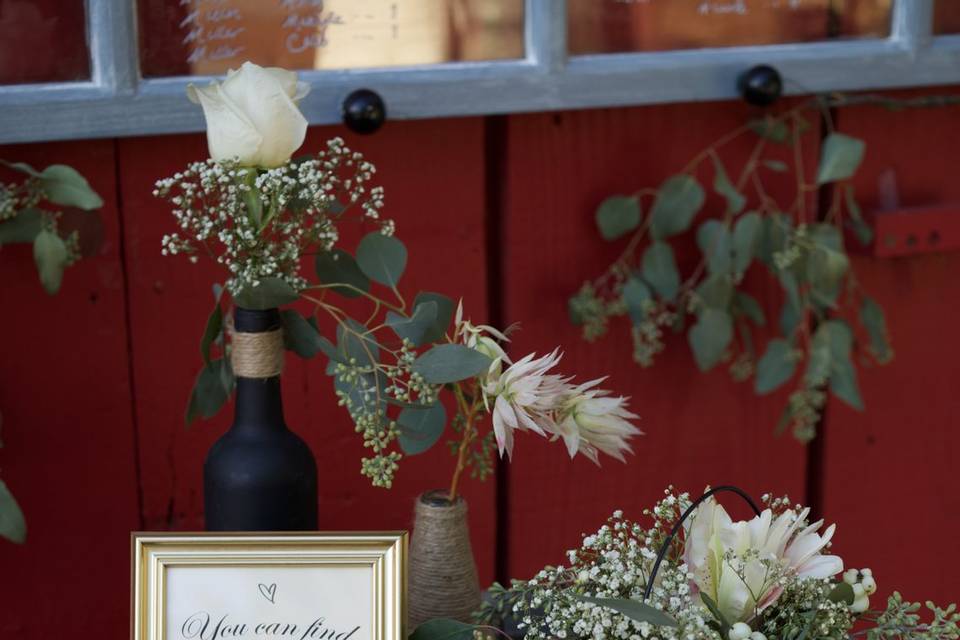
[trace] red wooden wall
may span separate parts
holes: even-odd
[[[671,483],[695,493],[706,484],[736,483],[756,494],[767,491],[816,500],[828,520],[840,523],[835,546],[851,566],[871,566],[884,593],[897,586],[908,598],[954,599],[960,502],[953,474],[960,439],[954,427],[959,401],[951,386],[960,376],[960,302],[960,254],[933,254],[897,259],[857,258],[860,278],[887,310],[897,358],[891,365],[861,374],[866,414],[830,403],[823,442],[809,448],[771,433],[785,397],[755,398],[748,385],[734,385],[724,371],[699,374],[682,339],[673,339],[652,370],[634,367],[624,332],[589,346],[566,321],[566,296],[615,257],[616,247],[601,241],[593,230],[593,208],[606,194],[658,183],[705,146],[752,114],[736,102],[394,123],[372,137],[348,139],[378,165],[390,212],[411,252],[407,285],[463,297],[474,318],[523,325],[512,346],[518,352],[564,347],[563,370],[584,379],[610,374],[609,386],[632,397],[645,431],[629,464],[567,461],[562,446],[522,437],[498,482],[468,485],[473,543],[484,583],[500,571],[521,578],[560,556],[617,507],[637,517]],[[196,530],[202,525],[201,466],[205,451],[228,424],[228,416],[184,430],[183,406],[198,365],[198,343],[216,270],[159,256],[159,238],[172,227],[164,205],[150,196],[153,181],[206,154],[202,135],[5,146],[0,157],[42,165],[61,161],[79,168],[103,196],[106,239],[100,254],[68,270],[60,296],[48,298],[37,284],[29,248],[5,246],[0,253],[3,354],[0,383],[4,449],[0,449],[0,472],[19,499],[28,518],[29,540],[23,548],[0,542],[0,638],[124,637],[128,627],[128,533],[137,529]],[[452,462],[443,447],[404,462],[393,491],[374,490],[359,473],[360,441],[334,401],[321,365],[290,358],[283,383],[288,422],[307,438],[319,460],[323,528],[408,528],[416,493],[446,483]],[[953,156],[960,143],[959,110],[889,113],[867,108],[840,112],[840,128],[868,140],[868,158],[856,181],[865,209],[878,207],[877,177],[893,170],[903,205],[960,203]],[[750,276],[755,295],[771,307],[780,294],[762,277]],[[305,150],[315,150],[339,128],[312,129]]]

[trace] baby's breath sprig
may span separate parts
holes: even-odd
[[[227,269],[226,288],[235,296],[248,287],[257,287],[264,278],[281,278],[296,292],[308,285],[300,273],[300,261],[304,256],[332,250],[339,239],[339,224],[351,218],[352,212],[360,210],[355,219],[367,220],[377,224],[384,235],[393,235],[395,226],[392,220],[382,218],[383,189],[369,185],[376,168],[345,145],[341,138],[332,138],[325,149],[314,156],[291,160],[278,167],[259,170],[240,166],[237,160],[193,162],[183,171],[157,182],[153,194],[170,202],[180,231],[162,237],[162,255],[186,254],[195,262],[197,252],[204,251]]]

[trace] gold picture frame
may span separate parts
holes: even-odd
[[[295,533],[132,533],[132,586],[131,639],[136,640],[206,640],[210,638],[288,638],[294,640],[406,640],[406,570],[408,541],[406,532]]]

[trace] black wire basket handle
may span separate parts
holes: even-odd
[[[654,581],[660,566],[673,541],[686,519],[696,510],[698,506],[717,493],[727,492],[736,494],[746,502],[757,516],[761,516],[761,511],[751,497],[743,490],[735,486],[723,485],[711,489],[706,492],[689,506],[674,525],[659,550],[651,573],[644,591],[643,602],[648,600],[653,589]]]

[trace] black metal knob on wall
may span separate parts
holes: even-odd
[[[369,89],[358,89],[349,94],[345,99],[342,106],[342,115],[344,124],[352,131],[361,134],[369,134],[378,130],[386,120],[387,115],[385,103],[379,94]]]
[[[738,90],[745,101],[749,104],[757,106],[769,106],[782,96],[783,88],[782,77],[776,69],[768,65],[757,65],[741,74],[738,80]]]

